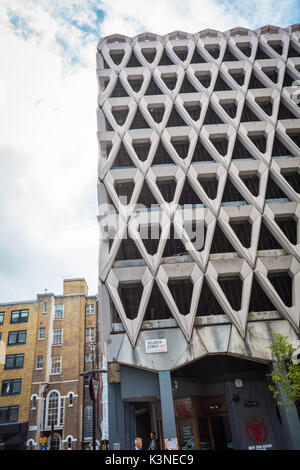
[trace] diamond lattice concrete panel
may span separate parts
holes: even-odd
[[[268,300],[295,330],[299,333],[299,291],[300,233],[300,128],[299,87],[296,82],[300,77],[300,25],[284,28],[268,25],[254,31],[239,27],[223,32],[208,29],[192,34],[182,31],[175,31],[163,36],[147,32],[131,38],[116,34],[103,39],[98,43],[97,76],[99,92],[97,113],[99,150],[98,186],[100,237],[99,270],[100,283],[114,306],[131,344],[135,346],[144,317],[149,321],[153,307],[152,292],[161,295],[160,305],[165,314],[181,329],[187,343],[193,338],[195,318],[202,312],[201,296],[210,288],[237,335],[247,337],[249,305],[255,300],[252,290],[257,282]],[[227,292],[220,287],[223,279],[237,278],[241,284],[241,308],[233,308]],[[204,242],[199,247],[189,229],[202,223]],[[282,298],[276,290],[276,278],[284,272],[288,273]],[[142,230],[157,227],[158,240],[143,240]],[[178,294],[185,282],[191,283],[180,306]],[[126,297],[126,286],[139,286],[138,294]],[[169,282],[175,282],[178,292],[172,291]],[[135,318],[129,320],[129,311],[135,310]],[[117,255],[125,243],[123,255]],[[111,322],[109,311],[105,322]]]

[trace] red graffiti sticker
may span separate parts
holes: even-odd
[[[268,434],[268,430],[265,424],[263,419],[259,419],[258,417],[253,417],[249,422],[245,422],[247,435],[252,442],[256,444],[262,444],[266,441]]]

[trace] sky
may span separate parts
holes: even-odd
[[[61,294],[64,278],[85,277],[91,295],[97,294],[98,280],[97,166],[98,155],[96,111],[97,101],[96,62],[96,48],[100,38],[115,33],[133,36],[145,31],[163,35],[175,30],[195,33],[208,27],[222,31],[238,26],[254,29],[269,24],[283,27],[300,22],[300,0],[108,0],[0,0],[0,303],[34,299],[37,293],[51,292]]]

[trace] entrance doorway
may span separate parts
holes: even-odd
[[[151,411],[150,402],[136,402],[133,404],[134,408],[136,417],[136,436],[141,437],[143,442],[143,449],[146,450],[150,442],[150,433],[152,429]]]

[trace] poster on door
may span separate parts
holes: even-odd
[[[164,439],[164,444],[165,450],[178,450],[178,443],[177,438],[167,438],[169,439]]]

